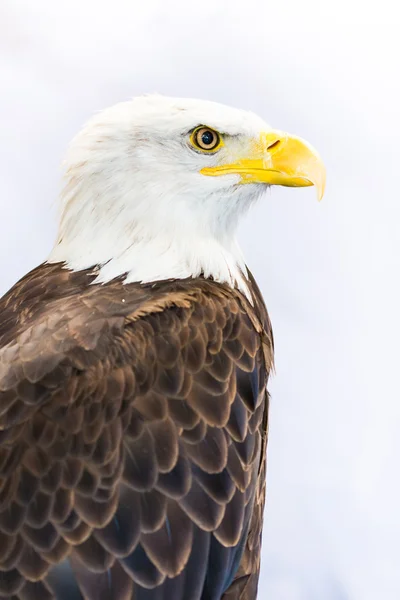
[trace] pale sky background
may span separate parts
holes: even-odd
[[[275,187],[254,209],[241,228],[240,238],[248,263],[263,290],[275,331],[277,372],[270,385],[272,394],[266,520],[259,600],[398,600],[400,596],[400,390],[399,196],[400,126],[399,10],[394,1],[326,0],[166,1],[2,0],[0,6],[0,293],[5,292],[20,276],[46,258],[55,236],[57,196],[60,188],[60,165],[67,143],[93,112],[137,94],[153,92],[210,99],[256,111],[273,126],[303,136],[319,150],[326,163],[328,178],[325,200],[318,205],[313,188],[298,190]]]

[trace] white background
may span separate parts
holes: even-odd
[[[153,92],[210,99],[256,111],[273,126],[305,137],[322,153],[329,177],[324,202],[317,204],[314,189],[274,188],[248,217],[239,234],[249,265],[261,285],[274,326],[277,372],[270,385],[272,396],[266,518],[260,600],[394,600],[400,598],[400,428],[399,355],[400,332],[399,303],[400,146],[399,19],[394,1],[323,0],[159,1],[32,0],[2,0],[0,7],[0,291],[4,292],[24,273],[46,258],[56,232],[56,201],[60,186],[60,164],[67,142],[94,111],[137,94]]]

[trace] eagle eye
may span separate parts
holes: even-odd
[[[193,131],[191,135],[190,140],[193,146],[197,149],[199,149],[204,152],[214,152],[219,149],[220,146],[222,146],[222,142],[220,134],[212,129],[207,127],[202,126],[197,128]]]

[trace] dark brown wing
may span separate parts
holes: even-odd
[[[244,298],[221,285],[201,280],[144,287],[119,283],[87,286],[92,274],[73,275],[57,266],[46,266],[29,276],[4,298],[0,307],[2,314],[0,365],[0,597],[24,600],[171,600],[221,600],[256,598],[262,515],[267,412],[265,384],[272,353],[271,339],[260,320],[260,309],[253,310]]]
[[[240,564],[233,581],[229,588],[223,596],[222,600],[254,600],[257,595],[261,555],[261,539],[266,490],[266,457],[268,429],[269,396],[267,391],[265,399],[264,421],[261,428],[264,433],[259,470],[256,486],[254,502],[247,538]],[[273,368],[273,355],[274,345],[271,324],[260,291],[250,271],[249,276],[254,304],[254,308],[262,323],[262,335],[267,376]]]

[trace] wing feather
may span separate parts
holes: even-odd
[[[255,600],[257,586],[264,496],[267,407],[265,386],[272,357],[272,339],[266,314],[257,295],[255,309],[237,292],[205,280],[161,284],[156,288],[118,283],[102,286],[88,286],[93,277],[89,271],[78,276],[53,265],[45,265],[26,277],[0,303],[6,321],[0,330],[0,598],[54,600],[68,598],[72,600],[222,600]]]

